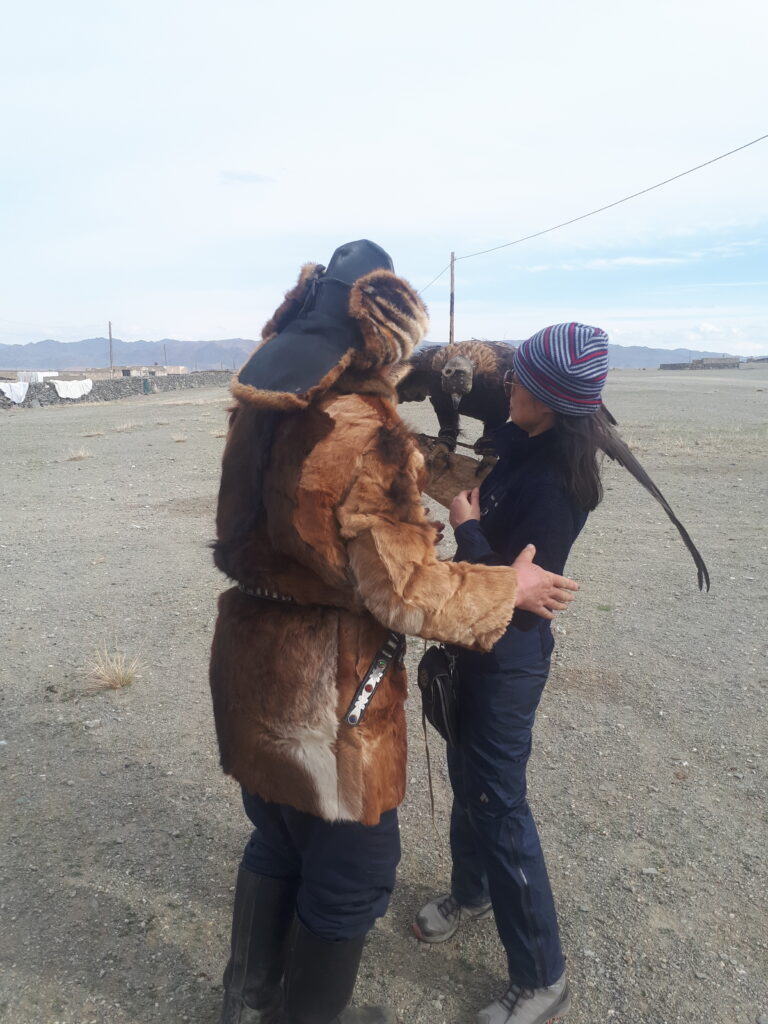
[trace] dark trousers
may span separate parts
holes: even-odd
[[[400,836],[396,810],[384,812],[378,825],[367,826],[354,822],[330,822],[284,805],[271,803],[243,791],[244,808],[255,828],[244,852],[242,866],[252,872],[270,877],[297,880],[297,913],[305,927],[320,937],[335,940],[351,939],[367,933],[377,918],[385,914],[395,882],[396,868],[400,858]]]
[[[526,767],[530,755],[535,714],[548,675],[549,658],[519,668],[497,665],[495,671],[472,671],[473,659],[459,659],[460,742],[448,750],[449,771],[454,794],[450,834],[453,864],[452,893],[461,904],[474,907],[491,899],[499,935],[507,954],[511,982],[534,988],[554,983],[563,974],[564,964],[554,903],[537,829],[526,799]]]

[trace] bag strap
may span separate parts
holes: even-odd
[[[431,760],[428,740],[427,723],[426,714],[422,705],[422,721],[428,776],[428,781],[431,811],[431,817],[438,855],[441,863],[443,859],[443,852],[439,834],[436,823],[435,804],[433,781],[431,766]],[[427,646],[426,640],[424,640],[424,652],[426,652]]]

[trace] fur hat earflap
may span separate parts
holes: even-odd
[[[352,365],[361,369],[389,366],[407,358],[425,335],[428,327],[427,308],[410,284],[390,271],[379,268],[358,279],[352,287],[349,300],[349,313],[358,323],[363,339],[363,348],[354,352]]]
[[[308,262],[302,268],[296,285],[285,293],[283,301],[264,326],[261,333],[262,342],[265,342],[285,328],[299,313],[314,283],[320,276],[325,269],[321,264]]]

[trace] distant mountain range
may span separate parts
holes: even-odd
[[[236,338],[217,341],[181,341],[173,339],[129,342],[113,339],[113,362],[115,366],[182,365],[191,370],[239,368],[256,345],[254,340]],[[105,338],[92,338],[70,343],[48,340],[20,345],[0,344],[0,368],[7,370],[66,370],[109,367],[109,340]]]
[[[216,341],[181,341],[173,339],[129,342],[113,339],[113,360],[115,366],[160,365],[182,365],[191,370],[240,368],[257,343],[253,340],[236,338]],[[70,343],[48,340],[20,345],[0,345],[0,370],[66,370],[109,367],[109,340],[104,338],[93,338]],[[608,349],[611,368],[657,368],[661,362],[686,362],[692,359],[725,354],[686,349],[664,349],[610,344]]]

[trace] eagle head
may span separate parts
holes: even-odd
[[[441,384],[443,392],[450,394],[454,409],[458,409],[462,397],[472,391],[474,366],[470,359],[462,355],[456,355],[446,362],[441,372]]]

